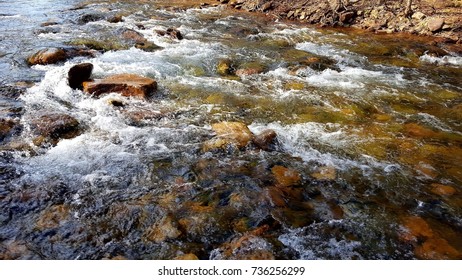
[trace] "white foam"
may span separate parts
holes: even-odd
[[[420,60],[424,62],[433,64],[442,65],[449,65],[453,66],[462,67],[462,57],[460,56],[447,55],[442,57],[436,57],[426,54],[424,54],[424,55],[420,57]]]

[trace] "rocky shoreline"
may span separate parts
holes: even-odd
[[[268,0],[217,0],[220,2],[234,8],[254,12],[262,12],[278,20],[289,20],[318,25],[324,27],[330,26],[339,27],[350,27],[372,31],[378,33],[390,34],[400,32],[418,35],[434,36],[437,42],[461,45],[462,41],[462,2],[458,0],[440,1],[432,1],[426,0],[414,1],[410,13],[406,15],[403,1],[380,0],[372,1],[357,0],[343,1],[349,3],[335,8],[334,0],[319,1],[311,0],[284,0],[280,1]]]

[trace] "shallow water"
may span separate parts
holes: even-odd
[[[10,85],[20,81],[37,81],[18,99],[2,96],[2,117],[18,120],[20,128],[16,134],[4,139],[1,153],[0,220],[0,258],[41,259],[99,259],[103,258],[168,259],[191,253],[202,259],[268,258],[289,259],[379,259],[460,258],[462,249],[462,164],[462,104],[461,57],[426,44],[426,39],[336,30],[321,30],[216,7],[184,10],[120,1],[96,1],[72,10],[78,1],[66,1],[52,7],[47,0],[23,10],[25,1],[10,3],[1,0],[0,65],[4,84]],[[38,47],[61,46],[78,38],[114,40],[124,28],[134,29],[163,49],[152,52],[131,48],[100,53],[94,58],[77,57],[58,65],[28,67],[23,60]],[[113,93],[97,99],[67,86],[67,71],[81,61],[94,64],[93,77],[122,73],[134,73],[157,79],[159,90],[147,100],[132,99]],[[222,121],[238,121],[247,124],[254,135],[271,128],[276,132],[278,143],[266,151],[252,146],[207,152],[201,147],[214,136],[211,125]],[[80,122],[81,134],[71,139],[62,139],[55,145],[37,145],[31,124],[39,115],[61,113],[75,117]],[[235,68],[254,66],[263,70],[259,74],[219,76],[217,66],[221,59],[230,59]],[[124,22],[110,23],[104,19],[79,25],[80,16],[90,14],[122,14]],[[184,35],[183,41],[159,36],[153,30],[163,30],[174,26]],[[281,166],[298,175],[296,182],[282,184],[277,177]],[[454,194],[442,194],[434,189],[442,185],[453,188]],[[51,31],[39,25],[45,21],[58,21]],[[110,105],[113,99],[123,103],[123,108]],[[24,36],[15,36],[20,21]],[[20,107],[14,115],[11,107]],[[421,217],[418,222],[408,217]]]

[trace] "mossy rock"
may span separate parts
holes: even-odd
[[[88,48],[100,51],[105,51],[103,52],[114,50],[125,50],[129,48],[129,46],[120,42],[120,41],[116,39],[112,39],[98,40],[87,38],[79,38],[71,41],[66,44],[77,46],[84,46]]]

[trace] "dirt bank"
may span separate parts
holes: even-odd
[[[442,1],[430,0],[413,0],[410,12],[406,16],[405,9],[405,0],[339,0],[342,5],[337,5],[337,0],[217,0],[222,3],[238,9],[262,12],[281,20],[291,20],[323,26],[344,26],[364,29],[379,33],[386,33],[405,32],[413,34],[434,36],[446,43],[462,44],[462,0],[446,0]]]

